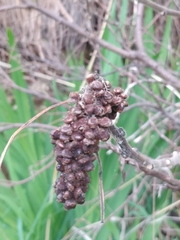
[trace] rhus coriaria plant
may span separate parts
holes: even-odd
[[[88,75],[86,79],[87,84],[81,92],[74,92],[70,93],[70,98],[74,104],[74,105],[67,113],[64,119],[64,125],[51,132],[52,144],[54,144],[54,150],[57,163],[56,167],[57,171],[60,171],[60,176],[55,182],[54,186],[58,201],[63,203],[66,210],[75,208],[77,204],[83,204],[85,201],[85,194],[88,188],[89,179],[88,172],[92,171],[94,167],[93,163],[96,159],[96,155],[99,149],[99,141],[106,141],[110,138],[110,133],[108,128],[112,125],[112,121],[116,116],[119,111],[120,114],[127,105],[126,99],[127,97],[122,88],[119,87],[112,89],[110,83],[96,73]]]

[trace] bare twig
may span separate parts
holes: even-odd
[[[145,5],[150,7],[154,10],[162,13],[163,14],[169,15],[177,17],[180,17],[180,11],[175,10],[171,9],[169,9],[163,6],[158,4],[158,3],[150,1],[151,0],[138,0],[139,3],[143,3]]]
[[[11,187],[24,184],[32,180],[37,176],[46,170],[54,164],[54,160],[52,160],[40,169],[36,171],[30,176],[22,180],[18,181],[2,180],[0,182],[0,186],[9,187]]]
[[[144,9],[144,5],[142,4],[138,4],[137,9],[136,25],[135,34],[136,40],[136,44],[139,50],[140,51],[145,52],[143,43],[142,32],[142,22]]]
[[[180,181],[173,178],[173,177],[170,173],[169,169],[177,165],[180,165],[179,158],[180,160],[180,152],[174,152],[168,157],[166,157],[159,159],[154,160],[140,153],[132,148],[131,147],[127,142],[125,138],[125,133],[122,128],[117,128],[117,127],[113,125],[113,126],[109,127],[109,129],[113,137],[117,142],[120,147],[121,153],[121,155],[125,158],[130,158],[135,160],[135,165],[138,164],[138,168],[144,172],[148,175],[154,176],[160,179],[164,182],[165,182],[166,186],[174,190],[180,190]]]
[[[12,80],[1,67],[0,69],[0,73],[2,73],[2,75],[9,81],[6,81],[6,85],[7,84],[13,88],[25,93],[33,95],[39,98],[48,100],[53,103],[57,103],[58,101],[58,100],[52,97],[48,96],[44,95],[46,94],[38,93],[37,91],[24,88],[20,86],[19,86],[14,82]]]
[[[25,4],[9,6],[8,6],[0,8],[0,11],[3,11],[17,8],[24,9],[34,9],[57,21],[72,29],[89,40],[90,40],[98,44],[102,47],[106,48],[120,55],[125,58],[133,59],[137,59],[142,62],[147,66],[149,67],[158,74],[159,74],[160,77],[166,81],[166,83],[173,85],[175,87],[180,88],[180,84],[177,78],[164,68],[158,63],[152,59],[146,54],[145,53],[138,50],[137,51],[131,50],[125,50],[121,48],[115,46],[109,43],[108,42],[98,38],[91,33],[81,28],[76,24],[74,22],[70,22],[63,18],[54,14],[50,11],[44,8],[39,7],[39,6],[28,1],[24,1],[27,3]]]
[[[9,129],[16,128],[18,128],[22,126],[24,124],[22,123],[4,123],[4,126],[3,123],[1,123],[0,126],[0,133]],[[33,123],[31,124],[27,127],[32,128],[38,128],[51,130],[56,129],[56,127],[51,125],[39,123]]]

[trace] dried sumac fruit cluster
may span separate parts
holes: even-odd
[[[95,155],[99,149],[99,141],[106,141],[109,139],[110,135],[108,128],[112,125],[112,121],[116,116],[117,112],[122,112],[124,108],[128,105],[126,101],[126,96],[121,88],[115,88],[111,91],[111,84],[102,77],[95,73],[96,74],[91,74],[86,78],[87,84],[81,93],[73,92],[75,93],[70,93],[70,98],[75,104],[67,113],[64,119],[64,125],[55,130],[51,134],[52,142],[55,146],[54,149],[57,163],[56,170],[61,172],[60,176],[56,181],[54,186],[57,197],[57,201],[64,203],[64,208],[68,210],[76,207],[77,204],[83,204],[85,201],[85,192],[87,191],[90,180],[87,172],[92,171],[94,167],[93,162],[96,159]]]

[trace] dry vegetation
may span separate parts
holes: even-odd
[[[2,113],[0,117],[0,149],[1,153],[13,131],[41,110],[54,103],[58,106],[57,111],[47,113],[46,117],[41,116],[38,122],[33,124],[13,142],[8,151],[2,168],[0,184],[2,189],[0,197],[3,201],[0,212],[2,239],[10,239],[14,236],[18,239],[150,239],[180,239],[180,233],[178,226],[180,220],[179,205],[179,188],[180,120],[180,5],[178,0],[160,0],[156,1],[144,0],[135,1],[119,0],[86,0],[68,1],[63,0],[29,1],[25,0],[7,1],[0,0],[0,92],[1,100],[0,107]],[[123,86],[128,97],[129,105],[121,115],[116,118],[116,126],[123,127],[126,132],[126,137],[114,133],[117,129],[110,129],[115,139],[101,144],[100,156],[103,166],[103,182],[105,194],[105,225],[99,224],[98,177],[98,165],[95,161],[95,169],[90,175],[91,181],[84,205],[78,206],[73,210],[65,212],[60,204],[55,202],[52,184],[57,177],[53,168],[54,162],[48,132],[61,124],[69,106],[60,106],[59,102],[67,99],[70,92],[79,91],[85,84],[84,80],[88,73],[97,71],[109,81],[113,87]],[[131,153],[125,157],[120,156],[119,145],[121,151],[125,145],[125,149]]]

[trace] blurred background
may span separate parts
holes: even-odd
[[[84,84],[84,80],[87,73],[97,71],[109,81],[114,87],[121,86],[127,92],[129,105],[117,121],[116,125],[125,129],[128,141],[132,146],[149,157],[156,158],[177,150],[180,142],[180,82],[180,3],[176,0],[157,0],[153,6],[151,1],[144,1],[118,0],[48,0],[22,1],[0,0],[0,152],[2,152],[8,140],[14,131],[40,111],[53,104],[68,99],[70,92],[79,91]],[[56,201],[53,184],[57,177],[53,152],[53,146],[50,142],[50,131],[62,125],[64,117],[67,111],[67,106],[61,106],[43,115],[17,136],[7,151],[0,173],[0,235],[2,240],[37,240],[41,239],[52,240],[78,240],[105,239],[109,240],[126,239],[180,239],[180,223],[179,192],[174,192],[157,179],[139,172],[134,166],[125,165],[125,178],[123,182],[122,173],[122,159],[104,143],[101,144],[100,156],[103,164],[103,182],[105,194],[105,223],[101,225],[98,180],[98,164],[95,160],[95,170],[89,174],[91,179],[86,197],[86,202],[69,211],[65,211],[62,204]],[[180,179],[180,170],[178,166],[172,171],[175,178]]]

